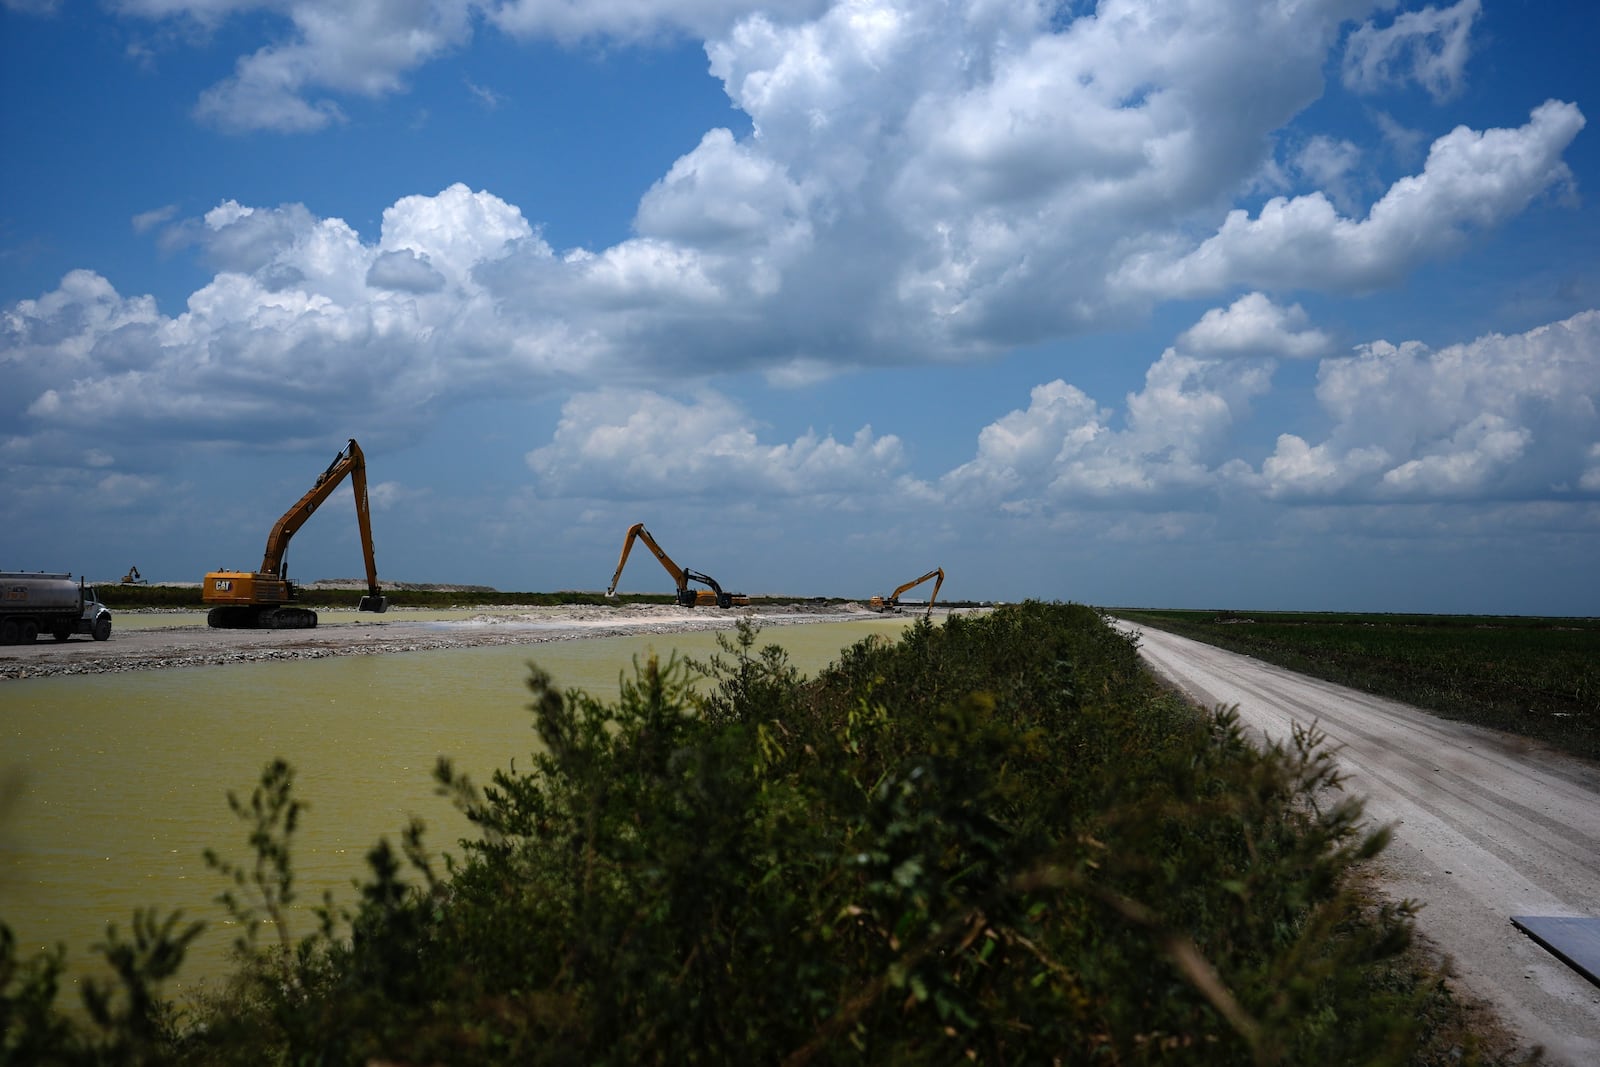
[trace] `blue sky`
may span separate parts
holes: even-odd
[[[942,565],[949,598],[1054,598],[1104,605],[1572,614],[1600,611],[1600,144],[1591,4],[1525,0],[1106,0],[1100,3],[661,0],[0,0],[0,524],[0,567],[195,582],[208,569],[254,567],[273,523],[352,436],[368,455],[380,577],[540,590],[605,588],[628,525],[643,520],[677,561],[744,592],[867,597]],[[303,581],[360,573],[353,509],[341,492],[294,538],[289,567]],[[635,556],[621,588],[665,592],[666,573]]]

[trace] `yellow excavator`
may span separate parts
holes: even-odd
[[[243,629],[260,628],[283,629],[316,627],[318,619],[316,611],[292,604],[299,597],[296,585],[288,579],[285,556],[291,538],[348,475],[351,479],[366,568],[368,594],[360,600],[359,611],[385,613],[389,604],[378,586],[371,533],[364,454],[352,438],[306,494],[278,520],[268,537],[262,563],[258,572],[217,571],[206,574],[202,590],[202,601],[210,606],[208,625],[214,628]]]
[[[605,595],[612,598],[636,538],[643,541],[676,582],[676,603],[684,607],[713,606],[725,609],[738,606],[746,606],[751,602],[746,594],[724,592],[719,583],[709,576],[695,571],[679,567],[660,547],[642,523],[635,523],[627,532],[618,565]],[[710,586],[709,590],[693,590],[688,587],[690,580]]]
[[[132,566],[126,574],[120,579],[120,584],[131,585],[144,585],[149,584],[147,580],[143,579],[141,574],[136,566]]]
[[[887,597],[874,595],[870,598],[868,606],[871,610],[879,612],[900,611],[899,599],[901,595],[911,589],[932,579],[937,578],[932,594],[928,599],[925,617],[929,617],[945,576],[943,568],[936,568],[921,576],[900,586]]]

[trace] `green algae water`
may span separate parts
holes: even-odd
[[[579,688],[605,700],[617,695],[619,678],[652,653],[707,657],[717,651],[715,632],[597,637],[526,645],[53,677],[0,683],[0,917],[12,927],[24,958],[57,943],[66,945],[71,976],[101,972],[90,946],[103,939],[108,921],[126,935],[136,908],[177,909],[208,924],[168,992],[175,995],[222,975],[236,932],[215,900],[226,884],[202,859],[207,847],[238,864],[252,860],[245,827],[227,807],[230,790],[246,803],[266,764],[281,756],[295,768],[295,796],[306,805],[291,848],[298,897],[289,933],[301,937],[316,928],[311,910],[329,890],[339,903],[354,904],[353,882],[366,876],[365,854],[383,836],[395,844],[411,817],[423,819],[430,853],[453,852],[471,824],[433,790],[431,771],[441,755],[483,784],[496,768],[523,767],[538,744],[528,709],[527,667],[536,662],[564,689]],[[868,634],[896,635],[911,619],[894,617],[852,622],[776,626],[761,631],[758,645],[781,644],[801,673],[813,674]]]

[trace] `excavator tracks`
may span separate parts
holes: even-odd
[[[314,628],[318,621],[317,613],[309,609],[294,607],[264,608],[232,606],[212,608],[206,619],[209,627],[227,629],[305,629]]]

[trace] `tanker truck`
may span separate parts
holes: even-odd
[[[60,643],[77,634],[90,635],[97,641],[107,640],[111,632],[111,613],[98,599],[95,589],[81,578],[74,580],[69,573],[23,572],[0,572],[0,645],[32,644],[42,632],[50,634]]]

